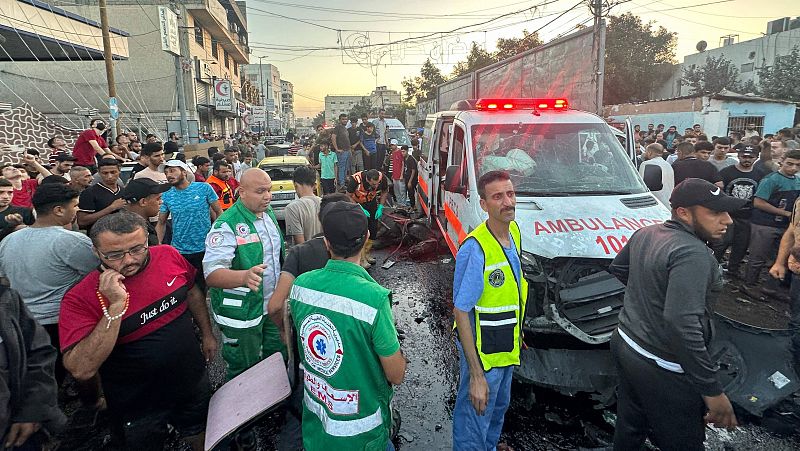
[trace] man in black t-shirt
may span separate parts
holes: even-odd
[[[102,217],[117,211],[125,206],[125,201],[120,194],[122,190],[118,184],[120,172],[120,163],[115,159],[102,159],[98,165],[98,172],[101,178],[100,182],[84,190],[81,194],[79,199],[77,219],[80,227],[89,231],[94,223]]]
[[[33,224],[34,220],[32,213],[30,209],[16,206],[11,206],[10,204],[13,197],[13,185],[8,180],[0,178],[0,241],[9,234],[20,228]]]
[[[676,151],[684,155],[691,155],[683,159],[678,160],[673,163],[675,186],[687,178],[697,178],[705,180],[718,186],[723,187],[722,181],[717,170],[712,164],[707,161],[710,156],[714,146],[710,143],[706,141],[700,141],[696,145],[686,142],[679,144]]]
[[[724,168],[719,174],[724,184],[724,192],[733,197],[749,200],[748,204],[740,210],[730,214],[734,222],[728,229],[725,236],[721,242],[712,246],[716,258],[720,262],[729,246],[731,250],[727,267],[727,274],[732,277],[739,278],[739,267],[748,249],[750,241],[750,220],[752,213],[752,202],[759,183],[766,174],[763,170],[754,168],[754,163],[758,155],[758,151],[752,145],[739,148],[738,155],[739,162],[735,165]]]

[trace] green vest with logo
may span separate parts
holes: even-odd
[[[255,214],[246,208],[239,200],[217,218],[212,227],[212,232],[221,228],[223,224],[227,224],[233,232],[237,240],[237,245],[230,269],[235,270],[248,270],[254,266],[264,264],[264,255],[262,241],[253,222],[257,219]],[[256,291],[250,290],[246,287],[239,287],[231,289],[213,288],[209,289],[212,310],[216,316],[234,320],[243,325],[239,328],[254,327],[266,313],[264,309],[263,286]],[[282,263],[284,254],[284,240],[271,207],[264,213],[269,216],[277,228],[281,243],[280,259]]]
[[[487,223],[483,222],[467,236],[466,240],[475,239],[481,247],[485,257],[483,278],[484,288],[475,308],[476,347],[485,372],[497,367],[504,367],[520,364],[521,330],[528,293],[528,284],[522,273],[518,284],[511,265],[500,243],[488,228]],[[521,257],[521,235],[517,223],[512,221],[509,228],[517,252]]]
[[[389,440],[391,421],[390,401],[393,395],[393,389],[387,380],[373,342],[396,342],[396,330],[390,316],[386,321],[385,311],[378,322],[379,308],[391,308],[390,291],[376,283],[363,268],[355,264],[339,260],[330,260],[325,268],[303,274],[296,279],[289,297],[289,306],[296,330],[299,355],[304,371],[304,389],[302,431],[305,449],[311,451],[323,449],[385,451]]]

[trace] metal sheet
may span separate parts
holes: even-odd
[[[452,104],[460,100],[473,98],[473,74],[470,73],[447,82],[437,87],[437,106],[439,110],[449,110]]]
[[[588,111],[595,111],[594,103],[596,94],[593,72],[593,59],[592,54],[593,28],[588,28],[571,34],[531,50],[477,71],[477,97],[564,97],[568,99],[572,108]]]
[[[281,353],[275,353],[225,384],[213,395],[210,401],[206,427],[205,446],[206,451],[212,449],[220,443],[224,438],[263,413],[276,406],[282,401],[288,398],[291,392],[287,371]]]

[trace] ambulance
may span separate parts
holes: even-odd
[[[476,181],[486,172],[503,169],[509,173],[517,195],[516,220],[522,232],[522,267],[530,289],[523,327],[527,349],[522,352],[522,363],[515,374],[522,380],[553,388],[569,395],[585,391],[611,398],[616,378],[607,343],[616,326],[625,288],[606,268],[636,230],[668,219],[671,213],[650,193],[661,188],[652,182],[649,190],[617,136],[621,133],[609,126],[603,119],[591,113],[570,109],[567,99],[480,99],[459,101],[448,110],[426,116],[416,196],[432,227],[438,227],[454,257],[464,237],[488,217],[480,206]]]

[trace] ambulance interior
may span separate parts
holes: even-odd
[[[509,172],[518,194],[542,196],[599,195],[618,195],[643,193],[647,190],[614,134],[603,124],[549,123],[489,124],[472,126],[471,134],[476,168],[476,179],[488,171],[505,170]]]

